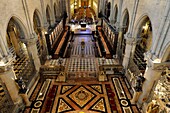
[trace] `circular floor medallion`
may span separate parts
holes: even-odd
[[[38,101],[34,103],[34,107],[38,108],[41,107],[42,103],[41,101]]]
[[[128,101],[126,100],[121,100],[121,104],[124,106],[128,106]]]
[[[85,91],[81,90],[82,91],[77,92],[76,97],[77,99],[82,100],[82,101],[87,99],[88,95]]]

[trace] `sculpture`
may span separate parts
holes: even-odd
[[[19,92],[24,93],[27,91],[26,85],[21,76],[20,78],[15,81],[17,82],[20,89]]]
[[[134,87],[137,92],[142,91],[142,87],[143,83],[145,80],[145,79],[142,75],[141,73],[140,75],[136,77],[136,80],[135,87]]]
[[[157,102],[153,101],[149,103],[147,109],[146,113],[159,113],[159,105],[155,103]]]

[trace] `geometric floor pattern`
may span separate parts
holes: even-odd
[[[91,102],[89,101],[92,101],[96,96],[94,93],[89,90],[84,86],[80,85],[82,86],[80,86],[68,94],[67,97],[71,100],[79,107],[82,109],[83,108],[89,103]]]
[[[106,106],[105,99],[102,97],[96,101],[95,104],[92,105],[89,110],[96,111],[103,113],[107,113],[107,109],[103,106]]]
[[[50,80],[52,81],[46,83],[46,85],[39,83],[35,89],[36,92],[33,92],[33,94],[30,98],[31,101],[32,99],[32,104],[30,107],[26,107],[24,113],[45,113],[46,110],[50,113],[115,113],[113,112],[122,113],[140,113],[137,108],[136,105],[131,105],[129,100],[133,97],[132,96],[127,89],[125,81],[119,77],[118,77],[114,75],[109,75],[109,80],[105,82],[91,81],[77,81],[69,80],[66,82],[59,83],[54,80]],[[39,100],[39,95],[41,91],[45,92],[45,97],[43,97],[43,100]],[[119,95],[119,92],[123,92],[124,91],[125,96],[123,95]],[[38,85],[41,84],[41,87]],[[37,95],[36,97],[34,96]]]
[[[92,72],[90,71],[95,72],[96,70],[95,59],[87,58],[71,58],[69,64],[68,68],[68,72],[75,72],[79,71],[78,72],[84,71],[88,71]]]

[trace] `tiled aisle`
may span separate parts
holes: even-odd
[[[92,35],[75,35],[74,38],[74,42],[72,42],[72,47],[71,56],[69,60],[68,61],[67,69],[68,73],[68,78],[73,79],[77,79],[82,78],[80,79],[91,78],[96,78],[97,65],[94,50],[94,42],[92,42]],[[82,47],[81,42],[84,41],[85,43],[82,50]]]
[[[30,99],[32,102],[31,108],[26,108],[24,113],[43,113],[47,112],[52,113],[117,113],[115,112],[122,113],[139,113],[139,112],[135,105],[131,105],[130,102],[131,95],[130,95],[125,83],[124,78],[118,77],[115,75],[113,75],[109,77],[109,81],[105,82],[91,81],[76,81],[70,80],[65,83],[58,83],[53,80],[48,80],[42,84],[40,83],[39,82],[33,94]]]

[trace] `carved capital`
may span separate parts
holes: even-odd
[[[31,37],[32,38],[26,39],[21,40],[25,43],[27,44],[25,45],[31,45],[36,44],[37,39],[38,41],[38,36],[36,34],[32,34]]]
[[[8,71],[12,69],[13,68],[13,64],[11,63],[15,60],[14,59],[10,59],[12,60],[6,62],[2,61],[0,61],[0,73],[3,73]]]
[[[167,68],[170,69],[170,62],[160,62],[162,61],[158,58],[157,58],[153,60],[152,57],[152,53],[148,52],[144,54],[146,62],[147,62],[147,66],[148,68],[152,68],[153,70],[162,71],[166,70]]]

